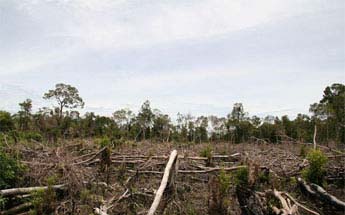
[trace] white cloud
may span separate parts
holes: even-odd
[[[260,1],[238,0],[191,0],[185,1],[169,0],[0,0],[0,82],[18,83],[23,87],[45,90],[55,82],[62,81],[75,84],[83,92],[88,106],[107,111],[124,103],[134,107],[147,98],[151,99],[158,107],[173,112],[186,110],[211,112],[214,110],[222,113],[235,102],[243,101],[250,112],[281,110],[288,104],[288,109],[299,110],[304,106],[307,110],[308,102],[317,99],[324,86],[338,79],[344,67],[344,39],[344,19],[339,21],[339,12],[343,13],[344,5],[342,1],[324,0],[270,0]]]

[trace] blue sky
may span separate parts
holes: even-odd
[[[62,82],[76,86],[86,103],[85,110],[107,115],[120,108],[127,107],[137,110],[143,101],[149,99],[154,107],[173,115],[181,113],[226,115],[231,109],[234,102],[242,102],[249,113],[263,116],[268,114],[277,115],[287,114],[292,117],[300,112],[308,113],[309,104],[320,100],[324,87],[335,82],[345,83],[345,3],[341,0],[270,0],[260,1],[238,0],[155,0],[0,0],[0,108],[16,112],[19,102],[28,97],[33,99],[35,108],[46,104],[41,99],[44,92],[53,87],[55,83]]]

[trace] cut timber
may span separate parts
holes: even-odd
[[[149,210],[148,215],[154,215],[160,203],[163,196],[165,190],[169,182],[169,185],[173,184],[171,180],[169,181],[175,173],[174,173],[176,170],[175,165],[177,161],[177,151],[175,150],[173,150],[170,155],[169,160],[166,166],[162,180],[159,188],[157,192],[156,193],[154,200]]]
[[[345,203],[334,196],[330,194],[321,187],[319,185],[313,184],[308,184],[301,178],[297,178],[298,182],[307,193],[312,196],[317,198],[322,201],[332,206],[341,211],[345,211]]]
[[[22,194],[26,194],[31,192],[40,190],[44,190],[48,189],[48,186],[41,186],[37,187],[33,187],[17,188],[6,189],[4,190],[0,190],[0,196],[6,197],[4,196],[10,196]],[[56,185],[50,186],[54,189],[63,189],[66,185],[64,184],[60,184],[62,185]]]

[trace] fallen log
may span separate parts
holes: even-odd
[[[120,159],[124,159],[122,160],[129,159],[167,159],[170,157],[166,156],[143,156],[139,155],[135,156],[131,155],[118,155],[110,157],[115,160]],[[213,160],[214,159],[218,159],[222,160],[225,159],[238,160],[238,158],[240,155],[240,153],[235,153],[231,155],[212,155]],[[179,154],[178,159],[198,160],[208,160],[208,158],[207,157],[193,156],[186,156],[180,155]]]
[[[224,167],[206,168],[202,170],[178,170],[178,173],[185,174],[201,174],[213,172],[224,170],[222,171],[231,171],[236,170],[238,169],[248,167],[244,165],[243,166],[225,167]],[[141,170],[142,171],[134,170],[127,170],[128,172],[142,174],[164,174],[164,172],[159,171],[155,171],[147,170],[149,171]]]
[[[14,207],[8,210],[1,212],[0,211],[0,215],[12,215],[17,214],[21,212],[29,210],[34,205],[30,202],[25,202],[27,203],[24,203],[20,205]]]
[[[302,179],[303,178],[298,178],[297,180],[298,182],[305,191],[310,195],[314,197],[315,197],[321,201],[326,203],[341,211],[345,211],[345,203],[334,196],[330,194],[325,190],[323,188],[316,184],[309,184]]]
[[[174,172],[176,171],[175,165],[177,161],[177,151],[175,150],[173,150],[170,155],[169,160],[166,166],[162,180],[159,188],[156,193],[154,200],[148,212],[148,215],[154,215],[160,203],[166,188],[167,188],[168,184],[170,186],[172,186],[173,182],[172,180],[174,176]]]
[[[316,191],[316,192],[321,198],[322,199],[329,203],[333,206],[340,210],[345,211],[345,202],[344,202],[340,200],[334,196],[330,194],[321,187],[315,184],[310,184],[311,188]]]
[[[48,189],[48,186],[39,186],[37,187],[29,187],[19,188],[15,188],[0,190],[0,196],[4,196],[3,197],[7,196],[11,196],[15,195],[24,194],[30,193],[35,191],[44,190]],[[51,186],[51,188],[56,189],[62,189],[67,185],[63,184],[59,184],[61,185],[55,185]]]
[[[236,170],[238,169],[248,167],[244,165],[241,166],[227,167],[225,167],[221,168],[223,167],[208,168],[204,170],[178,170],[178,173],[187,174],[193,174],[204,173],[208,173],[218,171],[222,171],[220,170],[227,171],[231,171]]]

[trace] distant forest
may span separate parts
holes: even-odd
[[[52,100],[57,104],[54,108],[41,107],[36,113],[32,113],[32,102],[29,98],[19,104],[20,110],[15,115],[5,111],[0,111],[0,142],[17,142],[21,140],[34,141],[46,141],[50,143],[55,143],[60,139],[87,138],[94,137],[107,138],[112,144],[116,144],[120,141],[131,140],[137,141],[148,140],[162,142],[168,141],[197,143],[202,142],[228,142],[237,143],[255,141],[278,143],[291,140],[305,142],[313,142],[314,133],[316,133],[316,141],[323,144],[334,143],[345,143],[345,84],[336,83],[326,87],[321,100],[310,105],[310,115],[300,114],[293,120],[286,115],[281,117],[269,116],[262,118],[255,116],[249,117],[242,103],[235,103],[227,117],[209,116],[193,116],[189,114],[182,114],[178,113],[176,122],[172,122],[171,117],[157,109],[152,108],[149,101],[145,101],[137,114],[129,109],[116,110],[111,117],[101,116],[90,111],[82,116],[75,108],[83,108],[84,103],[77,89],[70,85],[60,83],[43,95],[43,99]]]

